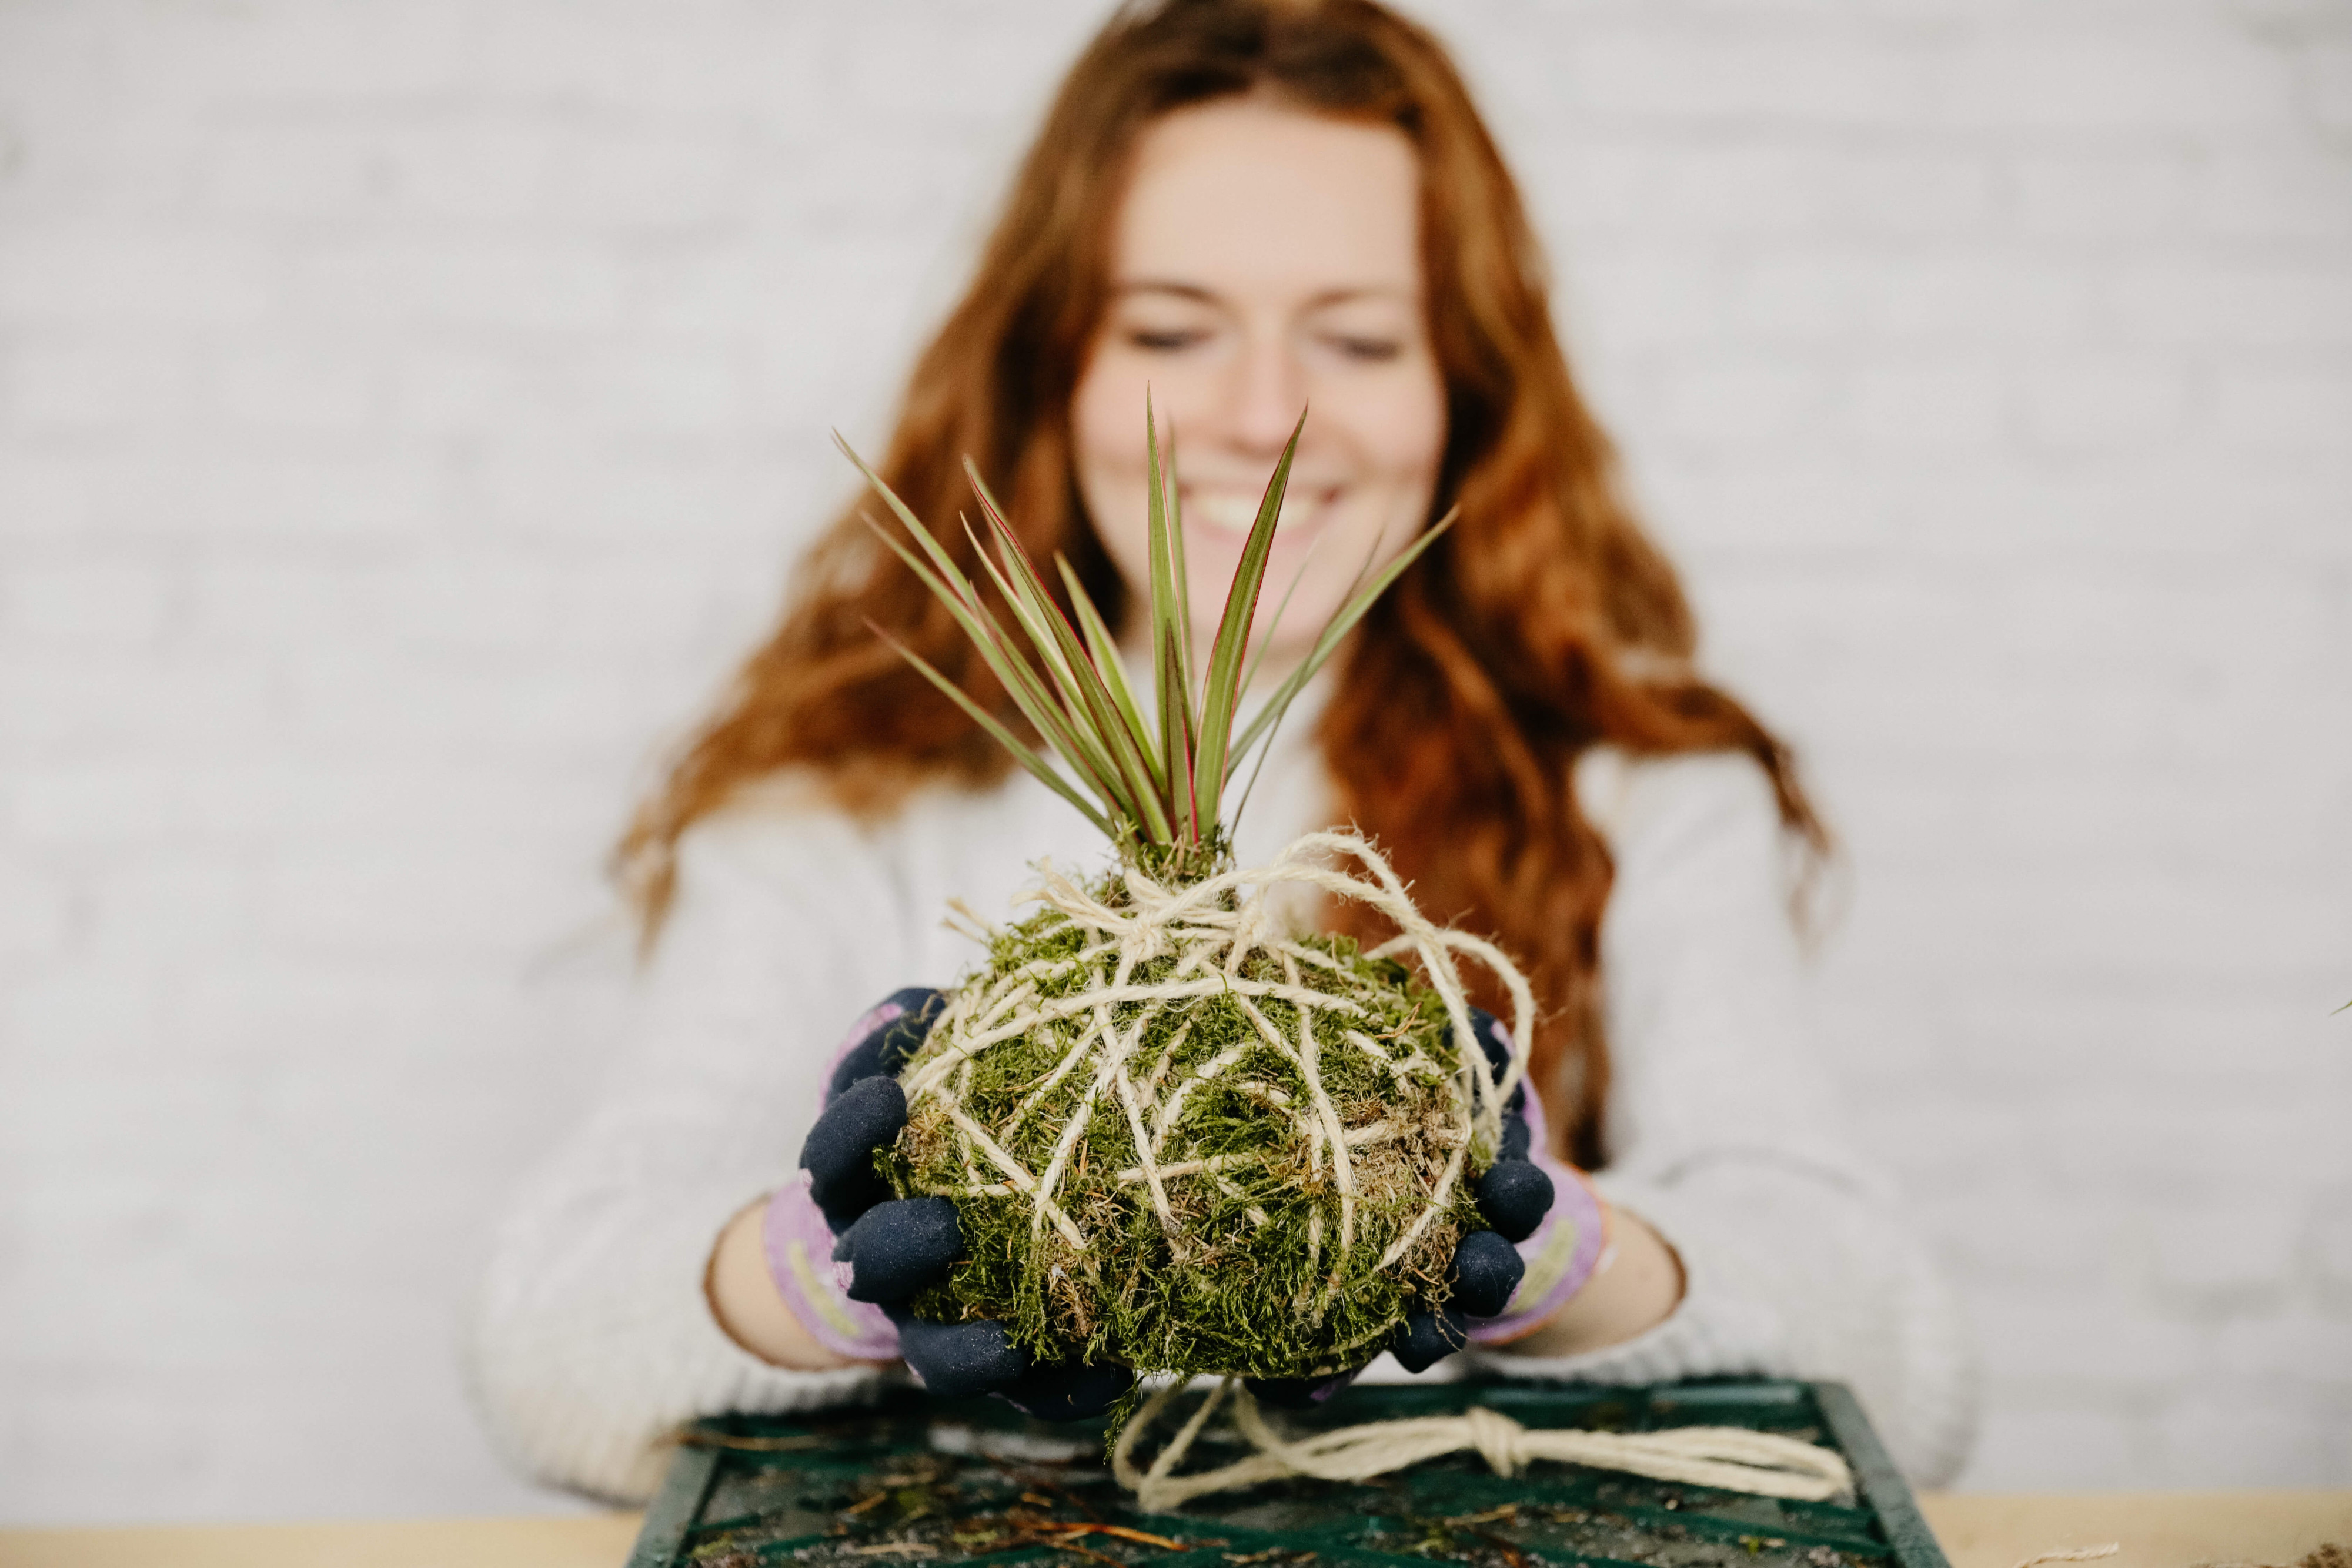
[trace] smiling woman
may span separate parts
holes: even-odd
[[[1427,334],[1420,256],[1420,169],[1412,143],[1396,126],[1327,119],[1256,99],[1223,100],[1167,115],[1141,136],[1112,241],[1112,298],[1072,401],[1076,476],[1089,519],[1127,580],[1145,577],[1145,444],[1135,415],[1148,387],[1179,451],[1193,605],[1212,616],[1234,571],[1265,478],[1304,408],[1308,413],[1267,570],[1269,581],[1297,587],[1279,629],[1271,627],[1278,593],[1262,605],[1260,633],[1275,629],[1274,660],[1297,656],[1336,609],[1360,565],[1376,571],[1405,547],[1427,522],[1445,446],[1445,386]],[[1325,569],[1300,577],[1311,554]]]
[[[924,1049],[943,984],[976,968],[986,947],[933,924],[942,906],[1004,911],[1039,858],[1090,869],[1102,841],[1056,779],[1013,773],[992,732],[1042,745],[992,665],[909,562],[980,578],[965,461],[1004,497],[1003,536],[1104,612],[1083,658],[1134,657],[1152,639],[1136,607],[1152,576],[1144,392],[1179,456],[1185,571],[1195,612],[1214,616],[1269,469],[1307,410],[1255,629],[1272,668],[1293,663],[1355,582],[1423,543],[1270,744],[1234,848],[1242,865],[1339,823],[1374,838],[1427,916],[1496,943],[1534,988],[1527,1102],[1499,1146],[1556,1207],[1490,1232],[1488,1291],[1463,1261],[1389,1350],[1413,1369],[1463,1348],[1499,1373],[1635,1382],[1742,1370],[1847,1379],[1923,1475],[1955,1469],[1969,1428],[1968,1351],[1926,1249],[1843,1145],[1801,1025],[1783,849],[1824,846],[1786,748],[1691,662],[1696,633],[1675,576],[1622,502],[1608,444],[1579,398],[1551,327],[1538,251],[1511,178],[1444,50],[1423,30],[1368,0],[1162,0],[1123,6],[1071,71],[1018,175],[968,291],[919,361],[877,474],[929,537],[919,554],[882,550],[855,507],[813,549],[789,611],[634,822],[621,856],[650,951],[638,1044],[610,1099],[525,1195],[486,1284],[473,1344],[477,1382],[494,1423],[536,1474],[613,1495],[649,1489],[664,1429],[684,1416],[858,1398],[906,1362],[936,1386],[997,1389],[1041,1410],[1097,1407],[1133,1377],[1097,1357],[1033,1365],[985,1316],[944,1323],[903,1305],[971,1242],[949,1198],[882,1200],[873,1157],[913,1124],[898,1071]],[[1357,904],[1315,911],[1334,952],[1394,936],[1391,915]],[[932,665],[952,701],[891,645]]]

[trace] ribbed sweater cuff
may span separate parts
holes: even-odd
[[[504,1342],[478,1349],[473,1364],[501,1385],[480,1399],[525,1467],[550,1481],[619,1500],[642,1501],[658,1487],[677,1427],[698,1417],[729,1412],[780,1413],[866,1401],[892,1375],[866,1365],[809,1373],[773,1366],[739,1346],[719,1325],[704,1288],[709,1260],[719,1232],[760,1191],[756,1178],[710,1180],[668,1200],[657,1216],[623,1208],[597,1218],[618,1231],[600,1252],[600,1271],[629,1282],[626,1290],[565,1291],[561,1266],[527,1287],[558,1293],[535,1311],[501,1312],[494,1301],[478,1320],[483,1337]]]
[[[691,1221],[683,1218],[677,1237],[681,1268],[669,1278],[687,1286],[677,1305],[681,1333],[678,1346],[690,1386],[680,1387],[678,1421],[720,1413],[777,1414],[863,1402],[877,1394],[885,1375],[871,1366],[859,1365],[826,1371],[800,1371],[775,1366],[740,1347],[719,1323],[706,1289],[708,1263],[719,1234],[747,1203],[742,1186],[731,1185],[705,1193]]]

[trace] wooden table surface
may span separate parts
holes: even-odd
[[[620,1568],[637,1530],[637,1515],[617,1513],[583,1518],[0,1531],[0,1568]],[[2045,1495],[1927,1494],[1920,1500],[1955,1568],[2011,1568],[2038,1553],[2120,1542],[2121,1551],[2100,1568],[2187,1568],[2204,1563],[2291,1564],[2326,1541],[2352,1547],[2352,1491],[2243,1491],[2191,1493]]]

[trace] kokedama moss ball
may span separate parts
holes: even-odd
[[[996,1319],[1040,1362],[1115,1362],[1139,1369],[1283,1378],[1321,1375],[1360,1364],[1384,1346],[1409,1310],[1444,1302],[1451,1258],[1465,1234],[1485,1228],[1471,1186],[1496,1154],[1478,1134],[1444,1004],[1404,967],[1338,936],[1276,936],[1237,920],[1230,894],[1169,924],[1121,925],[1127,895],[1115,876],[1086,886],[994,936],[989,962],[961,986],[921,1050],[901,1072],[910,1119],[878,1165],[899,1196],[942,1195],[957,1203],[966,1256],[914,1305],[933,1320]]]

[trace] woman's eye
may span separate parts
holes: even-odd
[[[1128,334],[1131,347],[1152,351],[1172,351],[1183,349],[1200,341],[1205,334],[1192,329],[1134,329]]]
[[[1328,340],[1346,358],[1365,362],[1381,362],[1394,360],[1402,352],[1402,344],[1391,338],[1349,335],[1335,335]]]

